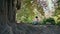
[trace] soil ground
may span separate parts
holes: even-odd
[[[9,25],[5,25],[1,27],[0,26],[1,31],[0,29],[0,34],[60,34],[60,26],[56,25],[34,25],[21,23],[17,24],[19,23],[14,23]]]

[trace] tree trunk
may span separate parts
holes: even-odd
[[[15,20],[15,16],[16,16],[16,5],[17,3],[15,3],[17,0],[0,0],[0,34],[14,34],[11,32],[12,30],[11,29],[12,28],[14,31],[16,28],[15,27],[16,27],[15,24],[13,24],[14,26],[9,26],[10,24],[9,23],[15,23],[16,20]],[[7,23],[8,23],[8,24]],[[12,24],[11,25],[12,25]],[[11,28],[10,28],[11,27]],[[13,28],[12,27],[13,27]]]
[[[6,24],[8,22],[7,15],[7,9],[8,11],[7,5],[7,1],[5,0],[0,0],[0,24]]]
[[[15,12],[16,8],[15,10],[15,5],[13,4],[14,0],[8,0],[8,15],[7,13],[9,22],[15,22],[15,18],[16,10]]]
[[[19,3],[20,5],[20,1],[18,2],[16,1],[18,0],[0,0],[0,23],[3,24],[7,24],[5,23],[10,22],[11,23],[17,21],[15,20],[16,14],[16,8],[17,8],[21,5],[17,6],[17,7],[15,6],[19,4],[16,3]]]
[[[10,23],[14,22],[15,24],[16,18],[15,20],[16,16],[16,8],[19,9],[20,9],[21,2],[18,0],[8,0],[8,18],[9,22],[12,22]],[[18,2],[17,3],[17,1],[18,1]]]

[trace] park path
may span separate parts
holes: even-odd
[[[0,26],[1,31],[0,29],[0,34],[60,34],[60,26],[54,25],[34,25],[21,23],[14,23],[6,25],[5,25],[1,27]],[[1,30],[1,28],[2,28],[2,29]]]
[[[23,33],[25,32],[27,34],[60,34],[60,26],[54,25],[37,25],[25,24],[23,24],[19,25],[21,24],[18,25]]]

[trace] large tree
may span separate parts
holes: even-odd
[[[17,8],[18,10],[20,6],[20,2],[19,1],[21,0],[0,0],[0,23],[2,24],[6,24],[8,22],[15,22],[16,9]]]
[[[10,26],[9,27],[7,23],[13,23],[14,22],[15,23],[16,7],[18,9],[20,8],[20,5],[21,3],[20,3],[20,0],[0,0],[0,34],[13,34],[11,30],[12,27],[10,29]],[[14,27],[14,26],[13,26]],[[14,28],[13,29],[14,29]]]
[[[20,8],[20,4],[21,4],[20,0],[9,0],[11,1],[8,0],[8,20],[11,22],[15,22],[16,12],[16,8],[19,9]]]

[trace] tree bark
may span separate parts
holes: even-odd
[[[7,4],[7,0],[0,0],[0,24],[2,24],[2,25],[7,23],[8,22],[7,15],[7,9],[8,11]]]
[[[16,9],[12,7],[14,7],[13,2],[13,0],[8,0],[8,15],[7,13],[9,22],[14,22],[15,20],[15,15],[14,17],[15,13],[14,15],[15,11],[14,9]]]
[[[21,5],[17,6],[18,5],[17,3],[19,3],[20,4],[20,1],[19,2],[17,2],[18,0],[0,0],[0,22],[1,24],[6,24],[7,22],[10,22],[11,23],[16,21],[15,18],[16,17],[16,8],[18,8]],[[16,6],[17,6],[17,7]]]
[[[14,34],[11,32],[13,28],[14,31],[16,28],[15,29],[16,25],[15,27],[16,24],[13,24],[13,26],[10,26],[9,26],[11,22],[11,24],[12,25],[12,23],[15,23],[16,19],[15,21],[16,13],[16,3],[14,3],[18,0],[0,0],[0,34]],[[11,28],[10,29],[10,27],[11,27]],[[11,30],[11,31],[10,32],[10,30]]]
[[[15,22],[17,20],[15,19],[16,18],[16,8],[18,9],[20,9],[20,6],[21,4],[20,4],[21,2],[19,0],[8,0],[8,19],[10,22]],[[17,1],[18,1],[18,2]],[[17,7],[16,7],[17,6]],[[18,7],[19,7],[19,8]]]

